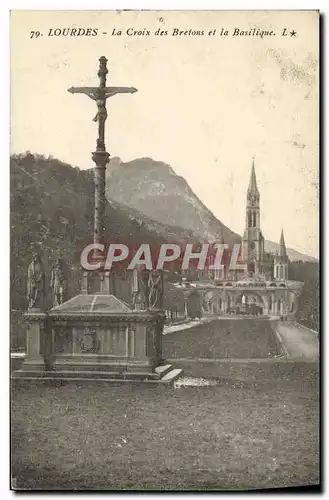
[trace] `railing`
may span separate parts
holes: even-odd
[[[284,282],[276,281],[275,280],[269,281],[246,281],[222,280],[215,282],[188,282],[183,284],[175,285],[175,287],[181,289],[185,290],[202,289],[220,289],[224,288],[229,289],[236,288],[265,290],[286,289],[293,289],[302,287],[303,283],[301,282],[288,280]]]

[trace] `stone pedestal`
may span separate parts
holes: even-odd
[[[22,370],[33,371],[38,370],[36,371],[45,372],[45,361],[48,357],[49,351],[49,336],[47,336],[47,327],[48,319],[47,314],[43,313],[38,310],[34,311],[32,310],[25,314],[25,318],[28,322],[26,337],[26,355],[22,366]]]

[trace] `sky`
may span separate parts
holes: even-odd
[[[95,148],[97,126],[92,120],[96,112],[95,103],[84,95],[72,95],[66,91],[71,86],[97,86],[98,58],[103,55],[108,59],[108,86],[135,86],[139,91],[131,95],[116,95],[107,101],[106,143],[109,153],[126,161],[146,156],[170,164],[176,173],[184,177],[197,195],[222,222],[236,232],[242,234],[244,229],[246,196],[253,156],[261,199],[261,227],[265,238],[278,242],[283,227],[287,246],[318,258],[318,195],[319,117],[318,16],[315,11],[157,11],[17,11],[11,13],[11,153],[28,151],[53,156],[83,169],[93,167],[91,153]],[[99,30],[97,36],[49,36],[49,29],[79,28]],[[254,28],[275,32],[269,37],[232,35],[235,29],[246,31]],[[203,31],[204,35],[172,35],[174,29]],[[128,35],[128,30],[149,31],[150,35]],[[169,35],[154,35],[158,28]],[[40,32],[40,36],[31,38],[31,31]]]

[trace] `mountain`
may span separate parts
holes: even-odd
[[[114,157],[107,168],[107,194],[108,198],[129,206],[162,223],[181,227],[192,231],[196,237],[202,241],[212,242],[223,237],[224,241],[230,244],[241,242],[240,236],[229,229],[211,213],[191,189],[183,177],[176,175],[172,168],[163,162],[155,161],[150,158],[141,158],[125,163]]]
[[[213,215],[192,190],[184,178],[175,174],[171,166],[165,163],[147,158],[141,158],[128,162],[122,162],[120,158],[113,157],[107,169],[107,194],[108,198],[123,204],[140,213],[140,217],[147,216],[164,224],[178,226],[191,231],[199,241],[212,241],[221,239],[230,245],[241,242],[241,236],[232,231]],[[287,247],[288,256],[291,260],[316,261],[316,259]],[[265,251],[273,253],[279,250],[279,244],[271,241],[265,241]]]
[[[187,243],[199,243],[200,239],[190,230],[180,227],[162,223],[151,218],[139,211],[122,203],[117,202],[112,200],[108,200],[109,204],[114,208],[127,215],[129,219],[135,221],[146,230],[154,233],[160,238],[164,239],[168,242]]]
[[[287,251],[288,256],[291,261],[313,262],[317,262],[316,258],[287,247],[286,249]],[[277,251],[279,250],[279,244],[268,240],[265,240],[265,244],[264,245],[265,251],[273,254]]]

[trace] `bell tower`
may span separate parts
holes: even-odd
[[[246,216],[245,229],[243,239],[243,260],[245,264],[245,271],[248,276],[259,276],[261,269],[261,264],[264,259],[264,239],[260,229],[260,195],[257,185],[255,169],[255,163],[253,157],[251,173],[247,194],[246,207]]]

